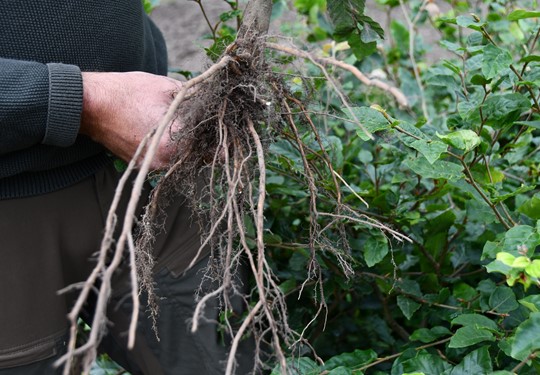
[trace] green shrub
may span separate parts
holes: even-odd
[[[540,55],[539,51],[540,17],[536,1],[452,2],[443,13],[430,1],[378,1],[380,6],[406,12],[408,19],[392,18],[386,40],[381,42],[382,30],[363,12],[364,1],[298,0],[293,3],[306,20],[306,27],[285,25],[282,30],[303,41],[314,54],[333,55],[401,89],[411,106],[400,108],[388,92],[359,83],[350,73],[327,65],[327,70],[350,100],[350,108],[344,107],[333,86],[313,63],[305,62],[304,79],[286,77],[293,95],[311,103],[309,113],[328,113],[311,119],[324,134],[323,151],[307,125],[303,138],[313,151],[312,158],[326,151],[335,169],[347,184],[340,184],[343,201],[357,208],[356,214],[369,216],[409,237],[404,242],[367,225],[323,216],[335,208],[333,176],[320,173],[317,226],[344,251],[339,255],[323,242],[316,244],[316,257],[321,267],[322,285],[314,279],[309,239],[313,232],[313,213],[302,175],[304,170],[298,150],[280,142],[271,146],[273,157],[268,164],[267,251],[288,298],[291,325],[304,335],[324,362],[323,366],[306,344],[295,347],[290,361],[297,374],[359,374],[363,373],[418,374],[536,374],[540,369],[540,298],[539,294],[540,194],[537,187],[540,177]],[[440,35],[445,58],[435,62],[425,54],[434,47],[424,43],[417,31],[418,26]],[[353,265],[349,273],[343,271],[343,258]],[[372,141],[362,129],[366,128],[375,135]],[[277,1],[280,10],[286,6],[286,1]],[[356,195],[368,202],[368,208]]]

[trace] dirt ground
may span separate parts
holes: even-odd
[[[208,46],[210,42],[204,39],[204,35],[209,33],[209,29],[205,21],[199,5],[194,0],[161,0],[159,7],[155,9],[151,16],[162,31],[167,42],[169,53],[169,66],[175,70],[202,71],[209,63],[205,56],[202,46]],[[230,9],[224,0],[204,0],[202,2],[210,22],[215,23],[219,18],[219,14]],[[388,16],[385,11],[372,0],[367,0],[366,13],[385,27],[388,23]],[[430,60],[436,60],[445,54],[437,45],[438,35],[431,29],[421,29],[420,33],[425,40],[436,47],[430,53]],[[390,18],[403,19],[401,10],[397,6],[390,15]],[[291,10],[291,14],[284,14],[283,18],[294,21],[295,17]],[[279,21],[273,23],[274,32],[278,32]],[[444,10],[448,7],[439,0],[437,4]]]

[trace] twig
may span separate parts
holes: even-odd
[[[417,16],[414,20],[411,20],[410,16],[406,8],[403,0],[399,0],[400,5],[409,29],[409,55],[413,69],[414,75],[418,86],[420,91],[420,95],[422,110],[425,118],[429,123],[429,117],[428,113],[427,106],[423,84],[422,83],[418,66],[415,56],[415,43],[414,39],[416,34],[415,32],[415,28],[417,20],[422,8],[428,1],[424,0],[420,10]]]
[[[334,58],[322,57],[318,57],[304,51],[291,47],[289,47],[278,44],[267,42],[266,47],[283,52],[288,54],[307,59],[311,59],[323,64],[333,65],[348,71],[354,75],[358,80],[367,86],[376,87],[391,94],[399,105],[408,109],[409,104],[407,99],[403,93],[397,88],[377,79],[370,79],[362,73],[359,69],[354,66],[338,60]]]
[[[538,353],[538,351],[534,351],[536,352],[533,352],[523,360],[510,371],[514,374],[517,374],[518,372],[528,361],[533,359],[537,357]]]
[[[400,357],[404,352],[400,352],[386,357],[381,358],[369,364],[363,366],[358,369],[359,371],[363,371],[386,361]],[[445,343],[451,340],[451,337],[449,337],[438,341],[415,348],[416,351],[418,351]]]

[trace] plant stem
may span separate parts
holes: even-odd
[[[353,370],[353,374],[355,371],[359,371],[361,372],[369,368],[385,362],[389,360],[397,358],[403,354],[405,352],[401,352],[385,357],[381,358],[367,365],[365,365],[357,369],[358,370]],[[451,337],[449,337],[444,339],[428,344],[417,347],[417,348],[414,349],[418,351],[439,345],[447,342],[450,341]]]
[[[423,85],[421,80],[419,68],[414,55],[415,51],[414,52],[415,47],[414,40],[416,34],[415,31],[415,25],[418,19],[418,16],[427,1],[425,0],[424,1],[416,17],[412,21],[406,8],[403,0],[400,0],[399,2],[406,21],[408,25],[409,31],[409,55],[413,69],[414,75],[418,86],[420,91],[420,96],[423,115],[427,122],[429,122],[429,119],[425,94]]]
[[[538,353],[536,350],[535,352],[531,353],[528,357],[523,360],[510,371],[517,374],[517,373],[528,361],[533,359],[537,357]]]
[[[314,56],[307,52],[295,48],[268,42],[265,44],[269,48],[283,52],[292,55],[316,61],[325,65],[332,65],[348,71],[354,75],[359,81],[368,86],[376,87],[391,94],[399,105],[408,109],[409,104],[407,99],[403,93],[397,88],[377,79],[370,79],[356,67],[334,58],[322,57]]]
[[[539,28],[533,40],[530,48],[529,51],[533,51],[540,36],[540,28]],[[521,71],[522,76],[524,74],[529,63],[527,60],[524,65]]]
[[[204,18],[211,31],[214,42],[216,42],[216,28],[212,26],[212,25],[208,17],[204,7],[201,0],[194,0],[199,6],[203,15]]]
[[[530,85],[528,84],[524,84],[525,87],[529,93],[534,103],[537,112],[540,112],[540,105]],[[523,77],[522,76],[517,70],[512,63],[510,66],[510,68],[518,78],[522,81],[523,81]]]
[[[495,204],[493,204],[489,198],[485,194],[481,188],[476,183],[468,166],[465,162],[462,157],[458,157],[458,159],[464,168],[464,172],[467,178],[467,182],[479,193],[482,198],[489,206],[492,209],[496,216],[506,229],[509,230],[512,226],[507,223],[503,218],[500,213],[497,209]]]

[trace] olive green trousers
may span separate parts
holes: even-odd
[[[44,375],[61,373],[62,369],[53,368],[51,364],[65,352],[68,328],[67,315],[77,294],[57,294],[67,286],[84,281],[95,264],[92,258],[99,249],[109,206],[112,200],[119,175],[111,165],[93,176],[71,187],[41,196],[0,201],[0,375]],[[157,262],[155,273],[156,290],[160,300],[160,314],[158,320],[159,342],[153,331],[143,295],[135,349],[126,350],[127,331],[131,314],[129,288],[118,286],[109,305],[109,320],[108,331],[100,348],[133,374],[158,375],[162,374],[189,375],[223,374],[229,341],[218,332],[219,301],[213,300],[206,304],[205,318],[197,333],[191,333],[189,324],[196,302],[196,293],[200,286],[209,257],[208,250],[193,268],[184,271],[199,249],[200,243],[199,227],[192,221],[192,213],[184,202],[178,202],[168,207],[168,216],[162,232],[156,239],[154,252]],[[250,374],[253,363],[254,343],[248,340],[242,343],[237,360],[239,374]],[[92,303],[90,299],[82,318],[91,322]],[[216,283],[206,282],[199,293],[211,291]]]

